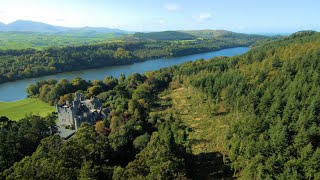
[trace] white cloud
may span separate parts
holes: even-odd
[[[116,23],[115,23],[110,26],[110,27],[115,29],[120,28],[120,25]]]
[[[165,25],[166,23],[167,22],[163,19],[160,19],[159,22],[160,25]]]
[[[213,17],[211,13],[200,13],[198,16],[198,20],[202,21],[211,20]]]
[[[57,18],[56,21],[59,22],[63,22],[66,21],[62,18]]]
[[[244,25],[239,25],[238,24],[237,29],[242,30],[246,30],[248,28]]]
[[[169,11],[175,11],[179,9],[179,8],[178,4],[174,3],[168,3],[164,5],[165,9]]]

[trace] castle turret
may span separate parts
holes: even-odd
[[[77,92],[75,94],[75,99],[73,100],[77,101],[81,101],[81,95],[82,97],[81,93]]]

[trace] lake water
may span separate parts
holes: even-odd
[[[14,101],[26,98],[26,92],[25,90],[28,84],[35,83],[40,80],[44,80],[52,78],[57,79],[65,78],[69,80],[76,77],[80,77],[87,80],[103,80],[107,76],[119,77],[121,74],[125,74],[127,76],[133,73],[144,73],[148,71],[157,70],[161,68],[167,67],[179,64],[190,61],[192,61],[203,58],[208,59],[218,56],[231,56],[243,54],[250,49],[246,47],[239,47],[237,48],[231,48],[213,52],[203,53],[185,56],[178,57],[162,58],[141,62],[136,63],[128,65],[117,66],[107,67],[99,69],[93,69],[62,73],[53,75],[46,76],[35,78],[21,80],[0,84],[0,101]]]

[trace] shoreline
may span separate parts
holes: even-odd
[[[236,47],[234,48],[229,48],[216,51],[201,53],[190,55],[178,57],[162,58],[147,60],[142,62],[138,62],[131,64],[115,66],[104,67],[100,68],[60,73],[51,75],[34,78],[25,79],[8,82],[0,84],[0,91],[4,95],[0,98],[0,102],[11,102],[26,99],[27,95],[25,91],[27,85],[35,83],[42,80],[52,79],[56,79],[58,80],[64,78],[70,80],[76,77],[79,77],[85,80],[103,80],[105,77],[112,76],[117,78],[121,74],[128,76],[133,73],[140,73],[142,74],[148,71],[153,71],[172,66],[182,64],[189,61],[194,61],[202,58],[204,59],[208,59],[219,56],[231,56],[240,55],[245,53],[251,48],[247,47]]]

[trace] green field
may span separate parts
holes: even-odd
[[[22,49],[31,48],[40,49],[53,47],[76,46],[107,42],[118,37],[122,36],[122,34],[116,33],[93,33],[83,31],[85,32],[71,33],[47,33],[25,32],[0,32],[0,50],[15,49]]]
[[[32,98],[27,98],[29,99],[25,99],[13,102],[0,102],[0,116],[7,116],[9,119],[14,120],[18,120],[22,119],[25,115],[32,114],[36,115],[45,116],[50,113],[55,111],[56,110],[54,106],[51,106],[43,102],[38,99]]]

